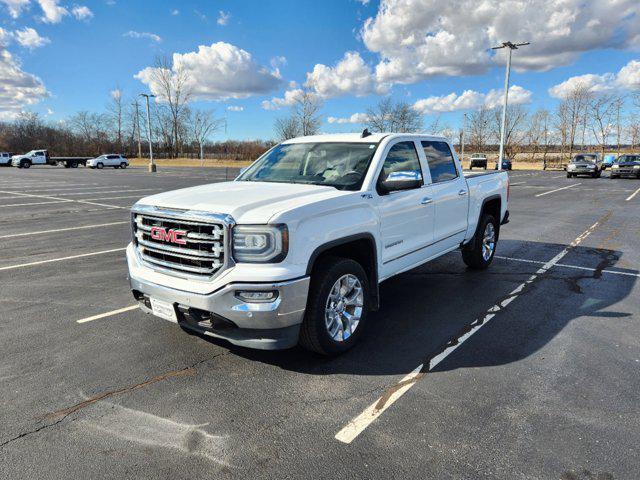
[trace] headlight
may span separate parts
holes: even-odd
[[[241,225],[233,227],[233,257],[237,262],[256,263],[276,263],[281,261],[286,257],[288,250],[288,230],[286,225],[264,225],[246,226]]]
[[[568,167],[569,170],[571,170],[575,169],[575,165],[571,164],[569,164]]]
[[[640,165],[635,165],[634,164],[633,169],[640,169]]]
[[[615,164],[611,167],[614,169],[618,169],[619,167],[619,165]]]

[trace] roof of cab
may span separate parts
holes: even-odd
[[[413,137],[423,139],[427,138],[432,139],[447,141],[444,137],[425,134],[411,133],[372,133],[364,137],[359,133],[343,133],[341,134],[327,134],[308,136],[298,137],[283,141],[282,144],[305,143],[336,142],[371,143],[378,143],[383,139],[388,137],[392,138],[397,137]]]

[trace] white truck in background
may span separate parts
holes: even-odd
[[[33,165],[52,165],[50,166],[62,165],[66,168],[76,168],[80,165],[85,165],[87,160],[92,157],[50,157],[47,150],[32,150],[24,154],[16,155],[11,156],[11,165],[15,167],[28,169]]]
[[[132,292],[144,311],[234,344],[261,349],[289,348],[297,344],[321,354],[336,355],[352,347],[366,330],[368,313],[380,306],[379,283],[459,248],[465,263],[473,269],[486,269],[492,261],[502,224],[508,222],[508,173],[494,172],[465,176],[452,146],[445,138],[414,134],[370,134],[366,131],[361,134],[323,135],[290,139],[270,149],[233,181],[166,192],[143,198],[132,207],[132,241],[126,250]]]

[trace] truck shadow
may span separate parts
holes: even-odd
[[[534,261],[518,261],[496,258],[489,270],[479,272],[466,269],[457,251],[428,264],[388,280],[381,285],[381,309],[369,315],[368,331],[357,346],[338,358],[326,358],[311,354],[299,348],[286,351],[267,352],[231,347],[233,353],[251,360],[275,365],[283,369],[314,375],[343,373],[358,375],[383,375],[406,374],[435,355],[466,331],[474,320],[483,318],[489,309],[498,304],[549,260],[564,249],[567,245],[501,240],[497,255]],[[580,247],[571,250],[561,263],[587,267],[587,270],[557,266],[540,276],[528,286],[509,304],[438,366],[436,370],[503,365],[526,358],[544,347],[572,320],[589,317],[599,319],[604,323],[622,321],[633,313],[615,310],[615,305],[629,295],[638,279],[637,272],[616,267],[622,255],[620,251]],[[635,275],[614,275],[602,271],[610,269]]]

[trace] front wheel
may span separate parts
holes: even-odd
[[[366,323],[367,310],[369,306],[369,280],[361,265],[354,260],[335,257],[330,257],[323,260],[321,265],[313,272],[305,316],[300,331],[299,344],[305,348],[320,354],[329,356],[341,354],[351,348],[361,336]]]
[[[619,178],[619,175],[617,175],[611,174],[610,177],[611,179],[615,179]]]
[[[97,165],[97,169],[102,169],[104,168],[104,164],[102,163],[98,163]]]
[[[573,175],[570,173],[568,173],[566,174],[567,178],[572,178]]]
[[[26,168],[27,169],[31,167],[31,161],[29,160],[25,160],[21,162],[22,168]]]
[[[480,270],[488,268],[493,259],[498,239],[499,226],[497,221],[491,214],[484,214],[481,218],[475,234],[473,238],[468,244],[463,247],[462,252],[463,260],[468,267]]]

